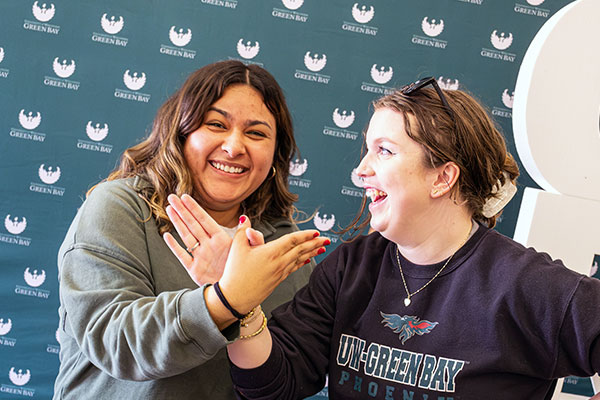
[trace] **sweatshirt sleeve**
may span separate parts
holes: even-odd
[[[336,313],[335,301],[336,293],[335,272],[337,261],[336,250],[316,267],[310,278],[308,285],[299,291],[292,301],[274,310],[268,326],[273,339],[273,345],[271,355],[263,365],[254,369],[241,369],[232,364],[232,378],[239,397],[246,399],[294,399],[307,397],[318,392],[324,385],[329,363],[330,345]]]
[[[97,367],[117,379],[132,380],[149,380],[177,375],[198,365],[211,358],[237,335],[239,327],[233,326],[221,333],[209,315],[203,296],[204,287],[156,294],[145,231],[147,224],[152,223],[148,209],[133,190],[127,190],[111,184],[98,186],[84,204],[75,220],[59,253],[59,269],[62,327],[74,339],[82,353]]]
[[[590,376],[600,372],[600,280],[594,278],[582,277],[566,309],[565,316],[559,334],[558,356],[555,371],[556,377],[571,375],[576,376]]]

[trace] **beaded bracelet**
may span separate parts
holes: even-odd
[[[266,328],[267,324],[267,318],[263,311],[261,309],[261,314],[263,318],[263,322],[261,326],[258,330],[253,333],[246,335],[240,335],[239,339],[243,340],[252,338],[258,335]]]
[[[240,313],[233,308],[226,299],[221,290],[219,286],[219,281],[215,282],[213,286],[218,297],[222,303],[231,313],[234,317],[240,320],[244,319],[246,316]]]
[[[258,305],[249,312],[244,318],[240,320],[240,324],[242,327],[246,327],[258,317],[258,310],[262,310],[260,305]]]

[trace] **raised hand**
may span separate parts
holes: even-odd
[[[183,248],[170,233],[166,233],[162,236],[168,246],[188,272],[191,278],[199,285],[216,282],[221,278],[232,241],[230,237],[191,196],[184,194],[181,198],[172,194],[168,196],[169,205],[166,211],[176,230],[180,236],[187,249]],[[254,233],[255,240],[263,240]]]
[[[242,215],[240,226],[233,240],[223,275],[219,281],[222,292],[234,309],[243,314],[248,312],[263,301],[287,276],[309,262],[311,258],[326,251],[324,247],[330,243],[329,239],[320,237],[317,230],[298,231],[285,235],[280,238],[260,246],[253,246],[248,239],[251,235],[249,220]]]

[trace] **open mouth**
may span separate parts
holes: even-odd
[[[247,168],[232,166],[213,161],[209,161],[210,165],[219,170],[227,173],[236,174],[240,174],[246,171],[248,169]]]
[[[387,197],[387,193],[384,192],[374,188],[367,188],[366,191],[366,195],[370,198],[372,203],[377,203],[383,200]]]

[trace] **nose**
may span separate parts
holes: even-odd
[[[373,171],[369,163],[369,153],[367,152],[361,161],[356,169],[356,172],[359,177],[364,178],[368,176],[373,175]]]
[[[245,153],[245,148],[244,137],[243,133],[237,130],[234,130],[227,133],[222,142],[221,148],[230,158],[234,158],[240,155]]]

